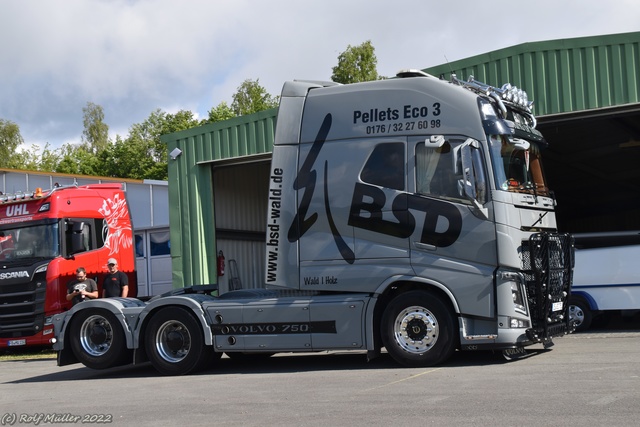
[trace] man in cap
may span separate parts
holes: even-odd
[[[110,258],[107,263],[109,273],[105,276],[103,284],[103,298],[116,297],[127,297],[128,293],[128,278],[126,274],[118,270],[118,264],[116,259]]]

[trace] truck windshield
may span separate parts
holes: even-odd
[[[490,135],[489,139],[496,183],[499,190],[545,196],[549,196],[549,191],[545,181],[540,158],[539,148],[535,143],[520,139],[510,139],[504,135]]]
[[[53,223],[37,223],[13,225],[9,227],[0,228],[0,260],[5,262],[14,260],[18,261],[30,258],[47,258],[51,259],[60,255],[59,226],[57,222]]]

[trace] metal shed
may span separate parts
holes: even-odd
[[[185,286],[218,283],[216,257],[222,250],[229,266],[231,260],[236,261],[241,287],[260,287],[264,262],[264,239],[269,169],[277,109],[271,109],[260,112],[163,136],[162,140],[167,143],[170,156],[168,165],[171,235],[172,248],[171,253],[174,286],[181,284]],[[221,279],[219,284],[221,291],[229,290],[229,279],[233,272],[228,271]]]
[[[477,79],[496,86],[509,82],[525,89],[535,103],[534,110],[539,119],[538,126],[550,143],[544,154],[548,179],[557,196],[559,224],[563,231],[578,232],[640,229],[640,169],[634,165],[640,154],[640,32],[631,33],[527,43],[424,69],[427,73],[448,78],[452,72],[465,79],[472,75]],[[273,142],[277,108],[259,113],[163,136],[169,152],[169,196],[174,287],[219,282],[221,293],[229,289],[229,273],[218,279],[216,272],[216,254],[222,249],[227,260],[238,260],[238,275],[243,287],[261,287],[264,267],[264,240],[270,153]]]

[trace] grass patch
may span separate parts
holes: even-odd
[[[0,361],[16,361],[23,360],[46,359],[56,359],[56,352],[49,348],[45,348],[37,347],[33,348],[25,347],[26,348],[14,349],[6,349],[0,350]]]

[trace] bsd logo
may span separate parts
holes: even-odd
[[[397,221],[384,220],[382,216],[382,210],[386,203],[386,197],[383,191],[376,187],[360,183],[356,183],[352,200],[349,218],[349,225],[360,228],[400,238],[407,238],[412,235],[416,227],[416,221],[409,209],[420,211],[426,214],[419,242],[439,247],[447,247],[454,243],[460,235],[462,226],[462,216],[459,210],[452,204],[405,193],[399,194],[392,202],[392,212]],[[437,225],[443,218],[448,224],[446,230],[438,230]]]

